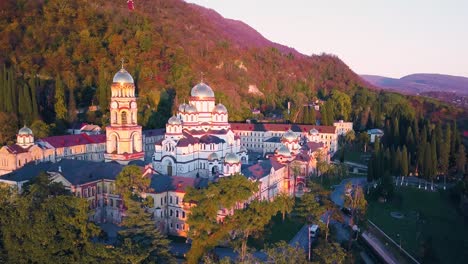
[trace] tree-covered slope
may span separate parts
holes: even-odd
[[[120,68],[120,59],[125,58],[125,66],[135,78],[140,100],[140,123],[147,128],[162,126],[174,110],[175,105],[188,97],[191,87],[199,81],[203,71],[204,79],[214,90],[219,100],[229,108],[231,120],[243,120],[250,117],[252,108],[258,108],[264,113],[285,111],[288,100],[292,102],[293,121],[301,121],[304,103],[316,97],[327,99],[333,89],[344,92],[352,98],[353,113],[348,117],[357,122],[361,115],[368,116],[375,108],[377,93],[366,83],[336,56],[326,54],[307,56],[287,47],[268,41],[250,27],[238,21],[226,20],[214,11],[178,0],[140,0],[135,2],[135,11],[129,11],[125,0],[50,0],[46,1],[6,0],[0,2],[0,64],[6,65],[0,77],[0,89],[7,95],[0,98],[0,112],[7,112],[15,114],[21,124],[24,120],[28,123],[39,117],[50,123],[56,121],[57,104],[56,87],[63,87],[68,114],[65,121],[81,120],[105,124],[110,85],[113,74]],[[89,105],[100,105],[102,110],[77,116],[75,108],[86,111]],[[412,98],[411,103],[419,113],[425,113],[423,101]],[[369,98],[355,97],[359,93],[371,94]],[[446,108],[438,105],[432,107],[437,112]],[[249,93],[249,87],[260,91],[255,94]],[[377,115],[379,120],[386,117],[379,111]],[[334,114],[329,118],[338,118],[341,114]],[[29,104],[34,105],[30,109],[23,106]],[[363,106],[362,100],[367,100]]]

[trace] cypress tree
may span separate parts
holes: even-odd
[[[445,141],[447,140],[444,140],[441,145],[440,148],[440,156],[438,160],[439,170],[439,172],[445,175],[447,174],[449,165],[449,158],[450,144]],[[450,140],[450,136],[448,136],[449,141]]]
[[[310,114],[310,123],[314,125],[316,124],[316,116],[315,107],[313,107],[309,110],[311,111]]]
[[[435,130],[435,134],[437,153],[437,157],[440,157],[441,153],[441,149],[443,144],[443,134],[442,129],[440,124],[437,124]]]
[[[393,133],[393,138],[392,145],[396,147],[397,146],[399,146],[400,142],[399,127],[399,123],[398,118],[395,117],[393,120],[393,127],[392,125]]]
[[[456,121],[453,122],[453,123],[451,139],[450,158],[450,163],[452,167],[456,167],[457,166],[456,162],[458,151],[459,146],[461,145],[460,142],[461,142],[460,135],[458,130]]]
[[[68,114],[68,121],[72,123],[72,122],[76,121],[77,115],[76,102],[74,94],[74,90],[73,87],[70,87],[69,91]]]
[[[432,161],[430,165],[431,165],[431,173],[433,176],[437,175],[437,152],[435,135],[434,133],[431,140],[431,161]]]
[[[418,146],[417,156],[416,165],[418,172],[424,174],[423,169],[424,169],[424,165],[425,149],[426,142],[421,142]]]
[[[402,150],[401,157],[401,162],[400,167],[401,175],[404,176],[408,176],[408,170],[409,165],[408,158],[408,154],[406,145],[404,145]]]
[[[448,167],[449,169],[452,168],[454,160],[454,154],[452,151],[452,145],[453,135],[452,131],[451,126],[450,124],[447,124],[445,135],[445,142],[448,146],[449,162]]]
[[[422,171],[423,169],[423,176],[428,180],[430,180],[432,177],[431,169],[432,167],[432,161],[431,148],[429,143],[426,143],[424,149],[425,149],[424,153],[423,164]]]
[[[15,99],[12,94],[12,78],[11,71],[8,69],[6,69],[6,72],[5,77],[6,75],[5,82],[5,94],[4,98],[5,104],[5,112],[13,113],[17,110],[14,107],[13,100]]]
[[[398,148],[395,153],[396,153],[396,156],[394,162],[394,171],[396,175],[400,176],[402,173],[401,167],[402,161],[402,153],[399,147]]]
[[[310,107],[306,106],[304,107],[303,108],[303,123],[305,124],[309,124],[310,121],[309,118],[310,120],[309,115],[309,108]]]
[[[414,135],[414,137],[413,138],[415,142],[418,140],[420,140],[419,129],[418,121],[416,117],[413,121],[413,130],[412,128]]]
[[[466,157],[465,148],[463,144],[461,144],[458,149],[458,151],[456,159],[457,174],[460,176],[463,176],[465,172],[466,164]]]
[[[104,113],[108,110],[109,102],[108,98],[109,98],[108,94],[109,92],[108,83],[107,83],[105,70],[103,66],[100,67],[99,71],[98,80],[99,78],[98,85],[99,104],[100,110],[103,114]]]
[[[378,137],[376,137],[374,143],[374,149],[376,153],[380,152],[380,138]]]
[[[58,74],[56,78],[55,89],[55,102],[54,106],[56,115],[56,120],[65,120],[66,118],[67,112],[67,108],[65,102],[64,87],[59,75]]]
[[[12,66],[9,71],[10,71],[10,92],[12,104],[12,108],[14,113],[17,114],[18,112],[18,94],[17,89],[15,72]]]
[[[36,87],[37,85],[37,79],[35,74],[33,74],[33,76],[29,81],[29,85],[31,96],[32,109],[33,119],[38,119],[39,117],[39,113],[37,101]]]
[[[21,120],[30,124],[31,124],[33,119],[33,115],[32,104],[30,95],[29,90],[29,88],[26,83],[19,90],[19,94],[18,99],[19,109],[18,109],[20,116]]]

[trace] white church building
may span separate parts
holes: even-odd
[[[179,106],[177,113],[169,119],[166,125],[166,133],[163,139],[155,143],[153,158],[153,168],[160,173],[172,176],[195,177],[212,178],[216,176],[226,176],[240,171],[241,163],[246,164],[248,160],[247,150],[241,146],[240,137],[233,132],[228,121],[228,112],[225,106],[220,103],[216,104],[214,92],[207,84],[201,82],[192,88],[188,104],[184,103]]]

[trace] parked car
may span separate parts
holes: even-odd
[[[319,230],[319,226],[315,224],[310,226],[309,227],[309,232],[310,238],[316,238],[318,236]]]

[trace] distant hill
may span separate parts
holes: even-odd
[[[174,112],[177,105],[189,97],[190,88],[202,79],[214,89],[217,100],[227,105],[230,121],[241,121],[253,117],[252,109],[258,109],[265,115],[283,115],[290,102],[293,121],[299,120],[305,104],[319,97],[326,100],[332,90],[342,91],[352,97],[354,109],[351,119],[373,119],[370,108],[376,108],[374,97],[383,95],[374,91],[377,87],[364,80],[335,55],[327,54],[304,55],[291,48],[268,40],[251,27],[240,21],[224,18],[213,10],[178,0],[135,0],[135,11],[128,10],[126,1],[95,0],[91,1],[74,0],[23,1],[5,0],[0,2],[0,66],[4,64],[18,79],[18,85],[11,84],[7,87],[36,86],[21,92],[8,94],[5,101],[21,121],[27,119],[28,115],[20,106],[31,94],[36,96],[40,116],[48,123],[55,122],[54,97],[56,83],[63,83],[70,114],[68,121],[73,120],[74,108],[86,109],[91,105],[98,105],[104,110],[108,107],[109,87],[112,77],[121,66],[120,59],[125,58],[125,68],[133,75],[139,96],[139,122],[146,128],[161,127]],[[426,112],[456,115],[457,111],[448,111],[444,105],[424,106],[421,98],[404,98],[416,109]],[[77,117],[93,123],[105,124],[107,115],[91,115]],[[32,80],[31,76],[36,76],[41,80]]]
[[[429,92],[439,92],[454,93],[462,95],[468,95],[468,78],[466,77],[455,76],[439,74],[426,74],[422,73],[420,74],[411,74],[398,79],[374,75],[361,75],[365,80],[374,85],[382,88],[389,89],[405,93],[418,94]]]
[[[269,47],[273,47],[286,54],[290,53],[297,56],[306,56],[300,53],[292,47],[288,47],[284,45],[273,42],[267,39],[253,28],[241,21],[222,17],[221,15],[212,9],[207,8],[194,4],[190,4],[192,8],[196,10],[205,18],[210,21],[211,25],[215,27],[218,31],[222,33],[224,37],[228,38],[240,47],[247,48],[262,47],[260,48]]]
[[[419,95],[426,96],[438,99],[464,107],[468,107],[468,78],[466,77],[437,74],[429,74],[421,73],[419,74],[413,74],[405,76],[399,79],[373,75],[361,75],[362,78],[373,85],[383,88],[383,89],[390,90],[406,94]]]

